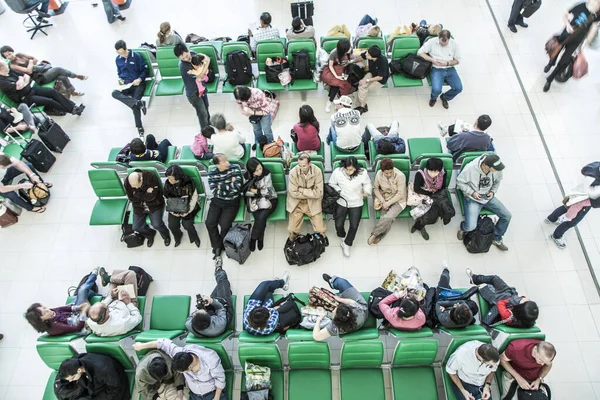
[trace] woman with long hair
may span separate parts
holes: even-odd
[[[193,180],[185,174],[180,165],[170,165],[166,171],[166,180],[164,186],[164,195],[166,199],[166,207],[168,214],[168,225],[175,239],[175,247],[179,246],[183,237],[181,226],[188,232],[190,243],[194,243],[197,247],[200,247],[200,239],[194,225],[194,219],[200,208],[198,201],[199,196]],[[181,202],[184,202],[185,209],[179,210],[174,207],[181,207]]]
[[[255,222],[252,228],[250,244],[250,250],[255,251],[258,242],[258,251],[262,250],[264,245],[264,235],[266,227],[267,219],[273,212],[277,205],[277,194],[274,188],[271,175],[271,171],[265,167],[263,163],[255,157],[251,157],[246,164],[246,171],[244,177],[245,183],[245,195],[247,200],[249,211],[253,214]]]
[[[157,35],[156,45],[157,47],[170,46],[174,46],[180,43],[184,43],[183,39],[182,39],[177,32],[173,31],[169,22],[164,22],[160,24],[159,31]]]
[[[324,68],[321,77],[322,82],[329,86],[329,95],[327,104],[325,110],[325,112],[329,113],[333,102],[337,96],[349,95],[355,90],[351,83],[346,78],[344,73],[346,65],[352,62],[351,56],[352,52],[352,47],[350,41],[345,38],[338,40],[336,47],[330,54],[328,62],[328,66]]]
[[[305,104],[300,107],[299,112],[299,123],[294,124],[293,131],[296,136],[294,139],[299,152],[305,152],[310,154],[314,154],[321,148],[321,141],[319,135],[320,125],[314,114],[314,112],[311,106]]]

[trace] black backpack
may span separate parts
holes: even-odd
[[[297,236],[293,241],[288,239],[284,247],[284,254],[288,263],[288,264],[301,266],[316,261],[325,250],[326,244],[326,238],[319,234],[309,234]]]
[[[581,169],[581,174],[585,176],[595,178],[594,182],[591,183],[593,187],[600,185],[600,161],[596,161],[588,164]],[[595,199],[590,198],[592,208],[600,208],[600,197]]]
[[[530,17],[540,8],[542,4],[542,0],[525,0],[522,7],[522,16],[526,18]]]
[[[226,65],[227,81],[232,85],[245,85],[252,81],[253,76],[251,64],[247,54],[241,50],[235,50],[227,54],[226,61]]]
[[[400,60],[392,60],[389,64],[390,74],[394,75],[395,74],[401,74],[402,72],[402,64]]]
[[[524,390],[519,387],[517,381],[513,380],[507,394],[502,400],[510,400],[514,397],[515,391],[517,394],[517,400],[551,400],[551,391],[548,385],[544,383],[540,383],[540,388],[537,390]],[[544,388],[545,392],[541,389]]]
[[[479,216],[476,228],[472,231],[465,233],[463,240],[463,242],[469,253],[484,253],[488,252],[490,247],[491,247],[494,236],[494,230],[495,226],[491,218],[487,216]]]
[[[309,54],[307,50],[300,50],[292,53],[293,59],[293,64],[291,68],[291,74],[294,79],[312,79],[313,75],[311,71],[310,62],[310,58]]]
[[[365,74],[364,69],[355,64],[348,64],[345,68],[345,72],[348,76],[347,80],[351,83],[351,85],[355,87],[358,86],[360,80],[364,78]]]
[[[331,185],[325,183],[324,186],[322,202],[322,212],[325,214],[334,214],[336,209],[337,200],[341,198],[340,193],[335,190]]]
[[[138,296],[146,296],[148,290],[151,282],[153,282],[153,277],[142,268],[137,266],[131,266],[127,269],[134,271],[136,273],[137,287],[137,292]]]
[[[375,318],[380,319],[385,319],[379,308],[378,304],[386,297],[392,294],[392,292],[385,289],[381,287],[378,287],[371,292],[369,296],[368,305],[368,310]],[[402,300],[397,300],[391,304],[392,307],[398,307],[401,301]]]
[[[303,306],[306,306],[306,303],[297,298],[293,293],[291,293],[275,302],[273,306],[279,306],[278,310],[279,316],[278,324],[276,330],[280,333],[284,334],[287,329],[298,327],[302,321],[302,315],[297,303],[299,303]]]
[[[429,74],[432,66],[432,63],[426,60],[415,54],[407,54],[399,60],[401,64],[402,68],[401,73],[408,77],[418,79],[422,79],[426,78]]]

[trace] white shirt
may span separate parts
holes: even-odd
[[[213,153],[222,153],[228,158],[234,158],[241,159],[244,155],[244,149],[241,144],[245,143],[245,137],[240,132],[233,130],[235,131],[218,131],[211,136],[210,140],[213,146]]]
[[[94,334],[104,337],[122,335],[134,329],[142,320],[142,316],[136,306],[132,303],[126,304],[119,300],[114,300],[108,304],[109,314],[109,318],[105,323],[99,324],[88,318],[87,323]]]
[[[483,386],[485,383],[486,377],[497,369],[497,363],[493,368],[478,360],[476,355],[476,351],[484,342],[473,340],[461,345],[450,357],[446,367],[446,373],[453,375],[457,375],[463,382],[478,386]]]
[[[451,61],[455,58],[459,62],[461,57],[460,51],[457,44],[454,39],[450,38],[446,46],[442,46],[439,42],[439,38],[432,38],[424,43],[422,47],[418,50],[418,54],[425,53],[434,59],[446,62],[447,61]],[[434,68],[448,68],[452,66],[439,66],[433,65]]]
[[[343,107],[331,116],[332,123],[337,135],[336,146],[343,149],[350,149],[358,147],[362,141],[362,135],[360,125],[360,112],[347,107]]]
[[[339,192],[340,190],[341,197],[336,203],[347,208],[361,207],[363,206],[364,198],[364,194],[370,195],[372,191],[372,184],[366,170],[364,169],[357,175],[353,177],[349,177],[346,173],[344,168],[340,167],[335,169],[332,173],[328,183]]]

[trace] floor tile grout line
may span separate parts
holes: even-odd
[[[493,20],[510,62],[517,79],[523,95],[525,99],[539,136],[543,147],[551,167],[552,171],[557,182],[562,195],[565,196],[565,190],[550,152],[535,112],[533,109],[529,96],[526,90],[511,53],[489,0],[486,0],[486,4]],[[581,248],[596,289],[599,296],[600,294],[600,285],[580,232],[577,226],[574,227]]]

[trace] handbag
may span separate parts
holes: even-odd
[[[292,76],[291,75],[289,67],[288,69],[284,69],[282,72],[278,74],[278,77],[280,84],[284,86],[289,84],[292,80]]]
[[[586,75],[588,72],[588,63],[582,51],[574,57],[573,66],[572,77],[575,79],[579,79]]]
[[[309,291],[308,299],[311,306],[316,307],[320,307],[328,311],[333,311],[340,303],[334,298],[334,294],[330,291],[324,288],[320,288],[313,286]]]
[[[411,182],[408,184],[407,205],[414,207],[416,207],[422,204],[423,204],[424,199],[426,202],[432,203],[431,199],[427,196],[418,194],[414,191],[414,184],[415,183]]]
[[[559,42],[556,36],[552,36],[546,43],[545,46],[545,50],[548,55],[550,59],[555,59],[558,55],[562,49],[563,45],[559,43]]]
[[[424,300],[426,292],[424,283],[419,271],[416,267],[411,267],[401,275],[399,275],[393,270],[390,271],[381,285],[382,288],[395,293],[406,291],[406,295],[411,297],[418,301]]]
[[[166,205],[166,211],[171,213],[182,214],[187,213],[189,209],[189,199],[187,195],[183,197],[171,197],[167,198]]]

